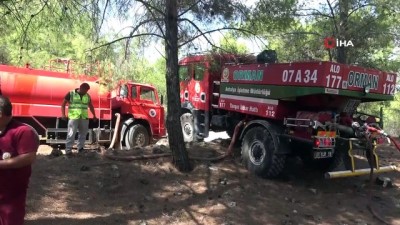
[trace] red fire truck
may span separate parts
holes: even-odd
[[[181,120],[184,138],[186,142],[201,140],[209,135],[209,131],[225,131],[232,136],[237,125],[241,124],[238,135],[243,161],[248,169],[258,175],[266,177],[273,177],[279,175],[283,169],[286,158],[291,155],[300,156],[307,165],[328,171],[328,177],[348,176],[369,173],[368,169],[357,169],[354,164],[353,149],[359,149],[370,161],[379,173],[394,169],[391,167],[379,167],[378,156],[375,151],[374,143],[381,143],[388,140],[381,128],[381,124],[379,118],[358,112],[357,107],[364,102],[393,100],[395,94],[397,74],[356,66],[323,61],[307,62],[277,63],[275,51],[267,50],[256,56],[222,55],[215,54],[187,56],[181,60],[179,69],[182,111]],[[345,163],[347,172],[332,172],[328,170]]]
[[[166,130],[164,124],[164,108],[162,104],[162,95],[160,100],[156,88],[151,85],[141,84],[129,81],[119,81],[117,87],[110,91],[106,88],[106,84],[98,77],[86,75],[76,75],[72,70],[73,61],[59,59],[51,61],[50,69],[34,69],[29,66],[23,67],[18,67],[6,65],[0,65],[0,90],[1,94],[9,97],[13,104],[13,117],[34,127],[39,134],[43,142],[53,146],[65,145],[67,130],[67,121],[61,120],[61,104],[65,95],[70,91],[78,87],[83,82],[88,82],[91,88],[89,92],[99,121],[93,121],[90,112],[90,128],[87,138],[87,144],[97,143],[106,145],[110,143],[114,132],[119,136],[121,147],[131,148],[135,146],[146,146],[154,139],[158,139],[166,135]],[[116,112],[120,115],[122,125],[120,130],[114,130]],[[65,70],[59,70],[62,64]]]

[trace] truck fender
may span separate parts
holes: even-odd
[[[150,122],[149,121],[149,117],[147,115],[143,114],[135,114],[134,117],[135,115],[134,121],[135,119],[139,121],[142,120],[146,122],[149,126],[148,127],[149,130],[148,131],[150,136],[154,136],[152,135],[154,134],[153,129]],[[131,122],[127,125],[129,125],[133,122]]]
[[[124,139],[125,135],[128,130],[127,128],[129,128],[129,127],[135,120],[134,118],[130,118],[126,120],[122,123],[122,126],[120,136],[120,142],[122,143]]]
[[[281,134],[283,133],[283,127],[276,125],[264,120],[253,120],[249,122],[248,122],[240,133],[239,140],[243,139],[246,132],[248,131],[252,128],[258,126],[262,126],[266,129],[270,131],[270,133],[276,133],[279,143],[279,149],[277,153],[282,154],[287,154],[291,153],[291,149],[288,144],[287,139],[288,138],[284,138]]]
[[[194,107],[192,103],[190,102],[185,102],[181,104],[181,108],[188,109],[191,113],[193,111]]]

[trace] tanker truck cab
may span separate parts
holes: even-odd
[[[200,141],[209,136],[209,131],[227,131],[231,136],[231,131],[240,120],[236,120],[235,116],[226,116],[226,111],[222,112],[219,108],[219,99],[220,83],[222,71],[222,65],[237,62],[253,61],[254,57],[247,55],[218,54],[208,55],[194,55],[188,56],[179,61],[180,97],[182,110],[181,119],[182,130],[185,142]]]
[[[182,127],[185,141],[188,142],[195,140],[202,140],[203,138],[208,136],[208,123],[210,115],[209,113],[210,109],[210,97],[211,93],[209,88],[211,80],[208,68],[209,66],[208,62],[202,62],[199,57],[199,61],[192,61],[182,62],[183,64],[179,66],[180,89],[180,98],[183,111],[181,118]]]
[[[120,136],[120,140],[121,146],[129,149],[138,146],[145,146],[151,143],[153,138],[158,139],[166,135],[166,130],[164,124],[165,111],[159,98],[156,88],[150,85],[129,82],[120,85],[117,91],[117,95],[112,99],[113,111],[121,113],[122,119],[122,126]]]

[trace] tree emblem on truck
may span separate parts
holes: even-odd
[[[224,82],[229,82],[229,69],[227,68],[225,68],[222,73],[222,77],[221,81]]]
[[[149,111],[149,115],[152,117],[155,117],[156,115],[156,111],[154,109],[150,109]]]
[[[200,84],[197,82],[196,81],[195,87],[195,91],[196,93],[200,93]]]

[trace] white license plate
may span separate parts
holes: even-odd
[[[319,151],[314,151],[314,158],[316,159],[327,158],[331,158],[333,155],[333,151],[331,150],[317,150]]]

